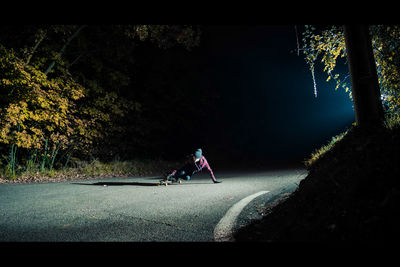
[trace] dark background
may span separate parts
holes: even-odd
[[[312,75],[302,55],[298,56],[296,51],[297,47],[295,25],[205,25],[203,31],[200,46],[187,54],[183,62],[191,62],[190,67],[185,68],[186,73],[174,82],[185,84],[184,88],[193,92],[192,98],[201,98],[201,94],[207,95],[206,103],[201,103],[188,99],[188,103],[198,106],[198,114],[186,117],[177,117],[173,126],[176,130],[173,136],[168,136],[169,143],[164,147],[168,152],[168,157],[178,157],[200,146],[210,162],[216,162],[222,165],[260,165],[269,167],[280,162],[300,162],[309,156],[312,151],[349,127],[354,120],[352,101],[341,87],[335,92],[335,82],[326,82],[327,75],[322,72],[322,64],[316,67],[317,99],[314,95]],[[347,66],[344,60],[338,68],[342,74],[346,74]],[[175,56],[173,64],[183,64]],[[300,42],[302,25],[298,25]],[[189,130],[184,126],[193,124]],[[175,52],[171,50],[165,54]]]
[[[106,160],[155,159],[180,160],[198,148],[202,148],[205,155],[213,168],[254,167],[273,167],[280,163],[300,163],[315,150],[351,125],[354,120],[352,101],[342,88],[335,91],[335,81],[326,82],[327,75],[322,72],[323,66],[317,64],[315,74],[319,97],[315,97],[312,76],[302,54],[297,54],[297,40],[301,42],[303,25],[297,25],[298,34],[296,39],[295,24],[252,24],[248,25],[200,24],[201,31],[200,44],[189,51],[179,45],[163,50],[150,41],[129,40],[115,28],[114,24],[88,25],[68,47],[65,57],[71,60],[77,56],[74,52],[81,52],[83,42],[91,53],[84,56],[71,70],[72,75],[85,85],[85,81],[99,83],[102,88],[140,105],[140,111],[132,111],[122,118],[115,118],[115,123],[122,130],[98,141],[91,155],[78,155],[82,158]],[[0,37],[2,45],[18,50],[33,43],[32,39],[37,29],[35,25],[7,25],[2,28]],[[50,51],[57,51],[65,41],[58,33],[42,44],[45,58]],[[348,74],[347,66],[343,60],[338,67],[340,75]],[[108,78],[116,74],[120,75],[121,79]],[[92,103],[88,97],[87,106]],[[36,58],[41,59],[38,51]]]

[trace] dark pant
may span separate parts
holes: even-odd
[[[190,175],[187,171],[183,170],[178,170],[173,177],[177,179],[183,179],[187,180],[187,181],[191,179],[191,172]]]
[[[177,172],[172,176],[177,179],[181,179],[190,180],[193,173],[193,168],[192,164],[186,164],[186,165],[179,169],[178,168]]]

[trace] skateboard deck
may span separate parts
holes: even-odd
[[[175,182],[176,181],[166,180],[160,180],[159,185],[169,186],[167,185],[176,183],[181,184],[182,182],[182,180],[179,180]]]

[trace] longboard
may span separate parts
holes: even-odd
[[[179,180],[176,182],[169,180],[160,180],[159,185],[169,186],[167,185],[176,183],[181,184],[182,182],[182,180]]]

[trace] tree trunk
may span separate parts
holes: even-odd
[[[347,54],[348,65],[350,70],[351,82],[356,124],[359,126],[370,126],[374,125],[379,126],[383,121],[384,113],[380,97],[380,90],[378,80],[369,31],[367,25],[344,25],[344,31]]]

